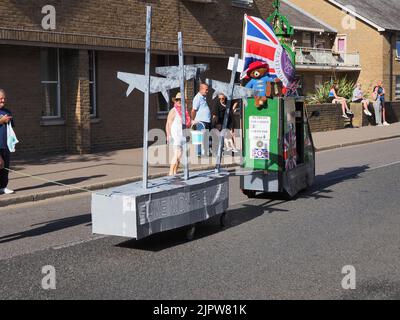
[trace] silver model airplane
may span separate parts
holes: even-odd
[[[229,93],[229,88],[230,84],[228,83],[223,82],[215,80],[206,79],[206,83],[214,90],[213,99],[217,97],[218,94],[223,94],[227,97],[229,98],[231,93],[230,91]],[[247,103],[247,98],[252,97],[255,95],[255,91],[251,89],[235,85],[234,88],[232,100],[239,99],[243,99],[245,103],[246,106]]]
[[[185,80],[189,80],[198,77],[199,74],[204,72],[208,70],[209,66],[206,64],[196,64],[192,65],[186,65],[184,66],[185,70]],[[164,76],[168,78],[172,78],[175,79],[180,77],[180,70],[179,66],[169,66],[167,67],[157,67],[155,70],[157,74]]]
[[[169,101],[169,95],[168,91],[172,89],[180,87],[180,83],[179,79],[163,78],[151,76],[150,83],[150,93],[156,93],[161,92],[166,100]],[[144,75],[135,74],[122,72],[118,72],[117,78],[129,85],[127,90],[126,95],[128,97],[135,88],[145,93],[146,79]]]

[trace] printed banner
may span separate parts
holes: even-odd
[[[249,116],[249,131],[250,153],[250,158],[260,160],[270,160],[270,139],[271,121],[271,117],[261,116]]]

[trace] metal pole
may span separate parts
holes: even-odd
[[[149,110],[150,88],[150,74],[151,42],[151,18],[152,10],[151,6],[147,6],[146,31],[146,38],[145,61],[145,75],[146,83],[144,99],[144,122],[143,145],[143,188],[146,189],[148,188],[148,132]]]
[[[179,60],[179,64],[180,86],[180,90],[182,99],[181,100],[182,126],[182,130],[184,134],[184,138],[185,140],[183,146],[183,155],[184,175],[184,179],[187,180],[189,179],[188,153],[188,149],[187,147],[185,131],[186,131],[186,105],[185,82],[185,71],[184,64],[183,43],[182,32],[178,32],[178,40]]]
[[[234,84],[235,78],[237,71],[239,58],[237,53],[234,59],[234,63],[231,76],[231,80],[229,86],[228,92],[229,96],[227,98],[227,104],[222,128],[220,136],[217,157],[216,172],[219,173],[220,171],[222,154],[224,143],[224,133],[227,127],[228,121],[230,115],[232,102],[234,91]]]

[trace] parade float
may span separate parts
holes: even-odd
[[[243,173],[241,174],[240,185],[244,194],[251,198],[255,197],[259,192],[266,193],[282,193],[290,198],[313,184],[315,176],[315,156],[314,147],[303,98],[297,95],[295,76],[295,54],[289,44],[289,40],[293,33],[293,29],[286,17],[280,14],[280,0],[274,0],[275,12],[265,21],[259,18],[245,16],[243,50],[243,58],[245,62],[245,73],[244,78],[250,78],[247,86],[264,91],[264,95],[260,97],[261,92],[257,92],[255,98],[248,99],[248,106],[243,108],[242,119],[243,141]]]
[[[160,92],[169,100],[168,90],[179,87],[181,92],[185,92],[185,82],[195,78],[208,69],[208,65],[184,65],[183,42],[182,34],[178,33],[178,44],[179,66],[156,68],[156,73],[162,77],[150,76],[151,24],[151,7],[147,7],[145,70],[145,75],[118,72],[117,78],[128,84],[127,96],[136,88],[144,93],[143,175],[142,181],[92,193],[92,233],[140,239],[164,231],[185,227],[188,240],[193,238],[196,224],[214,217],[219,217],[221,226],[226,225],[226,213],[229,203],[229,173],[221,169],[221,159],[223,151],[224,129],[226,129],[232,101],[239,99],[243,101],[241,127],[243,140],[242,169],[238,172],[242,191],[249,197],[254,197],[259,192],[283,192],[292,196],[313,183],[315,172],[314,150],[303,100],[295,95],[293,84],[295,70],[294,54],[285,43],[285,38],[289,37],[293,30],[289,23],[279,12],[279,1],[274,2],[276,10],[269,20],[274,27],[258,17],[244,16],[243,56],[241,61],[238,55],[230,59],[231,81],[227,83],[210,79],[205,80],[216,94],[223,93],[228,99],[224,122],[218,145],[216,169],[207,171],[189,172],[187,141],[183,146],[183,156],[184,174],[148,180],[148,132],[149,98],[150,94]],[[247,86],[235,82],[237,72],[241,72],[244,78],[253,77],[253,79],[243,79]],[[187,107],[182,98],[182,115]],[[182,117],[182,127],[186,128],[185,117]]]

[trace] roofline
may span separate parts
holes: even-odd
[[[304,27],[300,26],[293,26],[294,29],[300,31],[304,31],[320,33],[335,33],[332,31],[327,31],[323,29],[313,28]]]
[[[382,32],[386,31],[386,29],[380,26],[363,16],[357,13],[356,11],[350,10],[350,8],[343,5],[334,0],[326,0],[328,1],[332,4],[340,8],[344,11],[358,18],[371,26],[375,28],[380,32]]]
[[[324,30],[324,32],[331,32],[338,33],[338,31],[334,28],[328,24],[314,16],[303,9],[292,3],[288,0],[282,0],[282,2],[283,2],[290,6],[294,9],[300,12],[304,15],[310,18],[329,29],[330,30]]]

